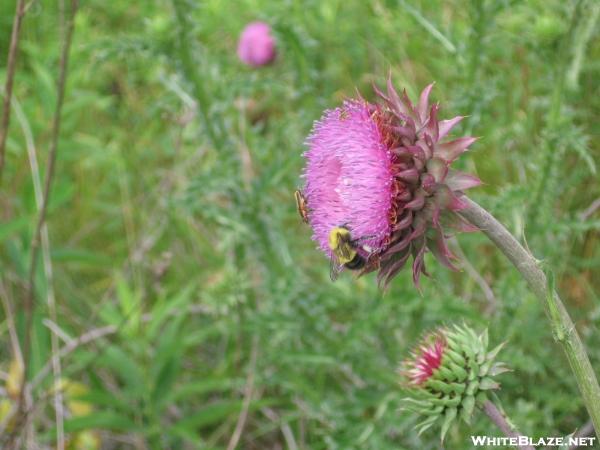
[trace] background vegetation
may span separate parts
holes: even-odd
[[[434,79],[434,98],[443,104],[442,115],[469,114],[459,130],[482,138],[459,163],[486,182],[472,195],[526,242],[535,255],[556,271],[558,286],[589,350],[593,365],[600,368],[600,222],[597,162],[600,155],[599,114],[600,45],[597,26],[598,4],[593,1],[531,0],[437,0],[175,1],[178,12],[168,0],[126,2],[82,1],[75,23],[55,175],[47,220],[49,237],[35,273],[35,303],[28,377],[34,389],[22,448],[53,448],[63,428],[69,449],[440,449],[437,429],[415,436],[417,418],[397,410],[402,395],[395,370],[421,333],[443,323],[464,320],[479,330],[489,325],[491,344],[509,341],[501,356],[515,371],[504,375],[500,397],[507,412],[526,435],[539,436],[567,435],[588,421],[566,360],[554,341],[538,304],[514,270],[480,234],[461,235],[453,245],[464,253],[463,272],[453,273],[429,261],[431,277],[422,280],[422,293],[414,289],[407,269],[384,294],[377,289],[373,274],[357,280],[346,274],[334,284],[329,279],[329,263],[310,240],[310,231],[298,219],[292,193],[300,183],[303,143],[314,119],[358,90],[370,99],[372,82],[383,83],[390,69],[396,84],[413,95]],[[14,412],[20,378],[20,353],[26,333],[25,297],[32,239],[39,209],[32,180],[44,179],[51,144],[63,21],[58,4],[33,0],[24,18],[0,197],[0,375],[0,416],[5,436],[15,431]],[[279,55],[274,66],[250,70],[236,59],[236,40],[245,23],[259,18],[273,24]],[[447,436],[446,448],[469,448],[471,434],[498,434],[482,414],[471,427],[454,427]],[[15,1],[0,2],[0,80],[4,80]],[[50,365],[53,333],[56,347],[64,350],[60,368]],[[63,403],[56,420],[56,394]],[[209,116],[211,140],[202,115]],[[48,305],[55,298],[56,317]]]

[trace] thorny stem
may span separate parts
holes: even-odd
[[[482,409],[490,419],[504,434],[506,436],[510,438],[518,438],[521,434],[507,419],[502,412],[498,409],[494,403],[487,399],[482,405]],[[527,445],[518,445],[517,448],[524,450],[535,450],[533,446]]]
[[[4,98],[2,112],[2,116],[0,122],[0,185],[2,178],[2,174],[5,162],[5,148],[10,120],[12,89],[17,58],[19,37],[23,18],[26,11],[25,4],[25,0],[19,0],[17,4],[14,18],[7,63],[7,70],[4,91]]]
[[[594,427],[592,422],[590,421],[589,421],[581,427],[575,434],[574,437],[581,438],[589,437],[594,435]],[[575,450],[581,447],[575,443],[568,448],[568,450]]]
[[[25,397],[27,389],[27,379],[31,346],[31,333],[35,295],[35,277],[40,245],[42,230],[45,223],[54,175],[61,121],[61,116],[65,90],[70,50],[74,26],[74,21],[78,6],[78,0],[71,0],[71,14],[67,24],[61,51],[57,89],[57,101],[54,113],[47,171],[42,201],[35,230],[32,239],[30,250],[30,261],[28,279],[26,287],[24,307],[25,315],[25,336],[23,349],[24,373],[19,395],[17,420],[26,422],[25,411]],[[11,448],[14,442],[11,438],[7,447]]]
[[[209,105],[208,96],[198,73],[198,67],[195,63],[190,48],[192,41],[190,35],[191,22],[189,18],[189,11],[186,11],[186,0],[172,0],[177,22],[178,46],[179,58],[181,62],[184,75],[192,85],[194,97],[196,101],[199,113],[202,117],[203,125],[211,144],[216,147],[220,147],[221,142],[220,135],[215,128],[210,117],[208,105]]]
[[[585,405],[594,425],[596,432],[600,432],[600,387],[584,346],[578,334],[574,324],[559,296],[553,289],[549,288],[547,277],[540,268],[538,262],[509,232],[506,228],[489,213],[475,202],[467,198],[462,197],[468,206],[459,212],[463,217],[476,226],[498,247],[517,269],[528,284],[530,288],[543,305],[546,315],[550,321],[555,339],[563,348],[575,377]]]

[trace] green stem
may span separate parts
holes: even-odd
[[[481,407],[481,408],[490,419],[503,433],[506,437],[513,438],[518,438],[522,435],[508,419],[504,413],[490,400],[486,400]],[[524,450],[536,450],[532,445],[518,445],[517,448]]]
[[[549,288],[547,277],[540,268],[537,260],[510,234],[506,228],[484,209],[472,200],[463,197],[468,207],[459,212],[463,217],[477,227],[498,247],[517,269],[526,281],[533,292],[543,305],[546,315],[550,321],[555,339],[563,348],[575,377],[585,405],[593,422],[596,432],[600,432],[600,387],[586,351],[573,322],[559,296],[554,290]]]
[[[527,223],[535,230],[540,222],[540,213],[545,214],[548,209],[548,202],[555,197],[556,186],[554,173],[557,169],[561,151],[556,150],[557,131],[560,127],[562,118],[561,113],[563,105],[566,75],[566,67],[569,62],[569,51],[575,32],[582,17],[581,10],[583,0],[578,0],[573,11],[567,35],[560,44],[556,66],[554,88],[544,130],[546,136],[542,144],[544,155],[543,168],[539,180],[539,184],[533,198],[529,211]]]
[[[210,117],[209,110],[210,103],[199,73],[190,49],[192,41],[190,34],[191,25],[189,16],[190,12],[186,8],[186,0],[172,0],[173,5],[177,22],[178,48],[178,55],[182,65],[184,75],[192,85],[193,92],[204,127],[210,142],[214,147],[219,148],[222,143],[220,136],[217,132]]]

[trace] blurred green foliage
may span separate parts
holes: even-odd
[[[103,329],[108,332],[63,357],[63,377],[87,386],[77,398],[90,406],[82,416],[68,411],[65,427],[72,448],[88,448],[74,440],[82,430],[95,430],[105,448],[226,449],[242,411],[247,411],[238,449],[439,449],[437,430],[415,435],[416,417],[397,410],[402,394],[395,370],[421,333],[443,323],[466,321],[479,330],[489,325],[491,344],[509,341],[501,356],[515,371],[503,376],[502,405],[525,434],[542,437],[570,433],[588,421],[573,378],[537,303],[514,270],[479,233],[457,238],[472,269],[454,273],[429,261],[431,276],[415,289],[406,270],[385,293],[378,292],[373,274],[357,280],[346,274],[331,284],[328,261],[316,249],[296,212],[292,193],[300,183],[303,141],[320,113],[359,91],[371,99],[371,83],[383,83],[388,73],[413,96],[426,84],[435,80],[434,98],[442,103],[442,116],[468,115],[460,131],[483,137],[459,163],[486,183],[472,195],[529,245],[535,255],[556,271],[558,286],[589,349],[593,365],[600,367],[599,299],[600,215],[585,211],[598,197],[600,40],[593,18],[594,1],[528,0],[416,0],[197,1],[175,0],[183,12],[184,30],[170,1],[83,2],[77,17],[49,217],[50,249],[62,342]],[[0,294],[14,311],[17,330],[23,336],[23,289],[37,210],[25,138],[32,135],[43,176],[49,145],[60,44],[58,7],[51,2],[34,1],[24,21],[8,145],[7,164],[0,193]],[[236,60],[236,39],[245,23],[260,18],[274,25],[279,57],[273,66],[251,70]],[[41,263],[37,274],[31,379],[47,364],[51,354],[46,300],[49,286]],[[51,370],[33,393],[38,403],[33,417],[36,440],[51,447],[56,432],[52,402],[53,378]],[[447,436],[446,448],[468,448],[470,434],[497,433],[481,415],[471,427],[454,427]],[[0,79],[4,81],[14,2],[0,3]],[[6,308],[2,309],[0,368],[6,374],[13,359]],[[197,100],[201,101],[217,139],[209,141]],[[490,286],[494,297],[486,296],[473,270]],[[193,64],[181,65],[187,51]]]

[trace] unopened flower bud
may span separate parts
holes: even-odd
[[[240,37],[237,50],[238,56],[242,62],[250,66],[257,67],[266,65],[272,62],[276,58],[275,41],[271,33],[271,27],[266,23],[257,21],[249,24],[245,27]]]
[[[441,422],[441,439],[443,439],[453,421],[458,417],[467,423],[470,422],[476,404],[482,404],[486,399],[486,392],[501,387],[494,377],[509,370],[503,363],[494,361],[504,343],[488,352],[488,330],[479,335],[466,325],[455,327],[442,328],[426,335],[412,352],[409,358],[403,362],[400,372],[409,395],[404,401],[404,408],[425,416],[424,420],[416,426],[420,434],[437,422]]]

